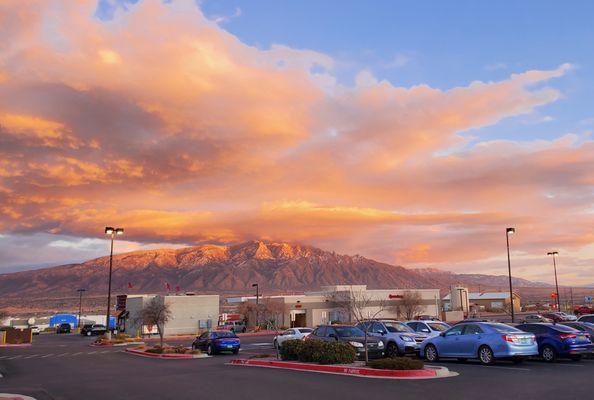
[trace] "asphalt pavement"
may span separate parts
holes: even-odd
[[[33,346],[22,348],[0,348],[0,371],[4,376],[0,381],[0,393],[19,393],[40,399],[111,399],[256,399],[260,400],[323,399],[357,399],[384,398],[415,399],[464,399],[469,398],[486,399],[519,398],[523,399],[576,398],[592,398],[591,378],[594,373],[594,359],[580,362],[563,361],[553,364],[532,360],[519,365],[502,361],[493,366],[482,366],[475,362],[460,363],[456,361],[436,363],[459,373],[457,377],[427,380],[387,380],[227,365],[228,361],[236,357],[230,354],[204,359],[182,360],[164,360],[139,357],[124,353],[120,347],[98,348],[89,346],[93,339],[72,335],[43,335],[36,337]],[[243,337],[240,358],[265,353],[273,354],[272,336]],[[174,344],[190,344],[189,340],[168,342]]]

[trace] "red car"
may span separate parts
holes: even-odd
[[[594,309],[593,307],[583,306],[577,306],[574,311],[574,314],[577,315],[592,314],[594,313]]]

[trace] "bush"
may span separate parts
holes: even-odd
[[[304,342],[301,340],[287,340],[281,344],[279,351],[281,359],[285,361],[295,361],[299,359],[299,354],[303,347]]]
[[[177,345],[179,346],[173,346],[171,349],[173,353],[178,354],[185,354],[188,350],[188,348],[182,345]]]
[[[356,359],[356,352],[353,347],[348,344],[340,342],[326,342],[318,340],[307,340],[302,343],[301,347],[297,349],[297,360],[304,362],[314,362],[322,364],[348,364],[353,363]]]
[[[160,346],[154,346],[156,347],[146,349],[145,351],[148,353],[159,354],[163,354],[164,352],[164,348]]]
[[[115,339],[118,340],[124,341],[130,337],[130,336],[124,333],[119,333],[115,335]]]
[[[423,369],[424,365],[422,361],[420,360],[403,357],[396,357],[394,358],[388,358],[373,360],[369,361],[368,366],[375,369],[398,370],[418,370]]]

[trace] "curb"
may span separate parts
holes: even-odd
[[[262,336],[277,335],[284,331],[262,331],[258,332],[235,333],[239,337],[249,337]],[[168,340],[172,341],[181,340],[191,340],[195,339],[198,335],[181,335],[179,336],[164,337],[164,341]],[[159,341],[161,339],[157,337],[150,337],[148,338],[143,338],[144,341],[147,342]]]
[[[210,356],[203,354],[156,354],[148,353],[144,351],[131,349],[125,349],[125,352],[138,356],[151,358],[164,359],[171,359],[175,360],[186,359],[190,359],[209,358]]]
[[[131,345],[143,345],[146,343],[142,342],[124,342],[126,343],[112,344],[98,344],[92,343],[88,346],[93,347],[121,347]]]
[[[230,365],[251,366],[269,368],[286,369],[300,371],[324,373],[353,376],[369,378],[394,379],[430,379],[454,376],[458,373],[452,373],[446,367],[427,368],[420,370],[382,370],[363,367],[356,367],[333,365],[308,364],[304,363],[270,360],[242,359],[231,360]]]
[[[0,348],[4,348],[19,347],[29,347],[33,344],[29,343],[26,343],[22,344],[0,344]]]

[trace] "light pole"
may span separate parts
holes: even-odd
[[[507,257],[508,263],[509,286],[510,298],[511,311],[511,315],[512,323],[516,322],[515,321],[514,301],[513,294],[512,278],[511,269],[510,253],[509,244],[509,235],[515,233],[515,228],[509,226],[506,230]]]
[[[125,229],[121,228],[105,227],[105,234],[110,236],[111,240],[109,267],[108,290],[108,294],[106,316],[106,336],[109,340],[111,337],[111,333],[109,324],[110,322],[111,290],[112,276],[113,252],[114,239],[118,235],[122,235]]]
[[[255,283],[251,286],[256,288],[256,330],[258,329],[259,325],[259,287],[258,283]]]
[[[555,256],[558,256],[559,253],[557,251],[553,251],[547,253],[548,256],[552,256],[553,260],[555,279],[557,303],[557,312],[561,311],[560,308],[560,302],[559,289],[557,276],[556,265],[556,261]]]
[[[78,327],[80,330],[81,324],[82,306],[82,296],[84,291],[85,293],[86,289],[80,288],[81,289],[77,289],[77,291],[79,294],[79,304],[78,323]]]

